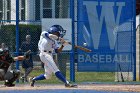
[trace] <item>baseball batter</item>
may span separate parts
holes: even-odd
[[[64,46],[68,44],[66,43],[65,42],[63,38],[60,38],[64,35],[65,31],[60,25],[54,25],[47,31],[43,31],[41,34],[40,39],[38,45],[38,47],[40,51],[40,55],[39,55],[41,60],[44,64],[45,74],[42,74],[38,76],[33,78],[31,84],[32,88],[34,85],[35,81],[41,80],[48,79],[50,78],[52,73],[54,73],[56,77],[60,80],[65,83],[65,87],[73,87],[77,86],[75,85],[70,84],[62,74],[56,65],[53,59],[52,53],[54,52],[57,53],[61,52]],[[59,48],[58,45],[57,41],[60,41],[62,44]]]

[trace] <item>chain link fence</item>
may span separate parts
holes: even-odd
[[[70,18],[70,0],[19,0],[19,48],[19,54],[23,56],[23,53],[29,49],[32,50],[32,57],[33,65],[33,69],[29,75],[28,77],[32,77],[37,76],[43,73],[44,73],[43,65],[41,61],[40,60],[38,53],[38,43],[42,29],[42,27],[41,22],[42,18]],[[14,56],[17,48],[16,43],[16,0],[0,0],[0,43],[5,43],[9,49],[10,53]],[[76,82],[98,82],[96,81],[103,82],[111,82],[115,80],[115,72],[78,72],[77,67],[77,53],[75,56],[75,76]],[[62,51],[64,52],[58,54],[54,54],[54,60],[58,66],[60,70],[67,79],[70,80],[70,55],[71,51]],[[74,5],[75,13],[75,35],[76,45],[77,43],[77,0],[73,0],[75,1],[75,7]],[[59,82],[54,75],[53,75],[51,79],[44,82],[55,83]],[[30,35],[31,45],[24,45],[22,44],[27,42],[27,35]],[[23,75],[25,70],[22,65],[23,62],[18,62],[20,63],[19,67],[22,72],[22,77]]]
[[[29,77],[37,76],[43,73],[44,73],[43,65],[41,61],[40,60],[38,53],[38,42],[40,38],[40,35],[42,31],[42,27],[41,22],[42,18],[69,18],[69,8],[70,10],[69,0],[19,0],[19,55],[23,55],[25,51],[31,50],[32,52],[30,62],[33,62],[33,64],[29,64],[29,62],[23,61],[24,62],[19,62],[19,68],[21,71],[22,72],[21,77],[24,76],[26,68],[27,67],[33,67],[33,68],[28,76]],[[17,37],[16,36],[16,15],[17,17],[16,10],[16,0],[0,0],[0,35],[1,33],[0,39],[0,43],[5,43],[9,50],[12,55],[12,56],[16,56],[16,48],[17,50],[16,41]],[[66,77],[66,73],[68,72],[66,65],[70,63],[69,60],[69,51],[67,52],[63,51],[62,53],[58,54],[54,54],[54,60],[65,77]]]

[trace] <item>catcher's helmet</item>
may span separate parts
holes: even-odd
[[[59,34],[59,37],[63,37],[65,35],[66,31],[66,30],[63,29],[62,26],[58,25],[54,25],[50,27],[48,31],[48,32],[52,34],[56,32],[60,33]]]

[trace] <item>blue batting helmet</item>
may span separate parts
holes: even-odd
[[[60,37],[63,37],[65,35],[66,31],[66,30],[63,29],[62,26],[58,25],[54,25],[50,27],[48,31],[48,32],[52,34],[56,32],[58,32]]]

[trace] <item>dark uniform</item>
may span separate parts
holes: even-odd
[[[34,45],[35,44],[31,42],[29,45],[27,42],[23,42],[21,46],[21,50],[22,52],[26,52],[30,50],[33,52],[35,52]],[[30,59],[28,60],[23,61],[22,63],[22,67],[25,68],[29,68],[29,67],[33,68],[33,65],[32,54],[30,54]]]
[[[33,63],[32,54],[30,54],[30,59],[28,60],[24,60],[22,63],[22,67],[23,67],[25,71],[23,76],[21,77],[23,82],[28,82],[27,76],[28,78],[28,76],[31,72],[33,68]],[[21,46],[21,50],[22,52],[26,52],[30,50],[33,52],[37,51],[36,50],[35,44],[32,42],[28,43],[30,42],[24,41],[26,42],[23,42]],[[26,39],[29,39],[30,37],[30,35],[28,35],[27,34]]]
[[[20,76],[20,71],[15,69],[14,68],[14,63],[15,61],[14,60],[9,53],[9,51],[7,50],[0,50],[0,81],[5,81],[5,84],[4,85],[9,87],[14,86],[16,85],[12,83]]]

